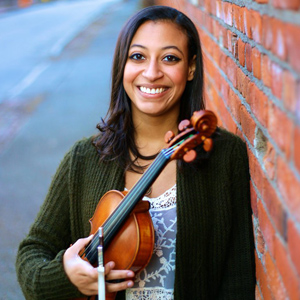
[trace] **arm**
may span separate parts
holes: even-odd
[[[27,236],[22,242],[19,247],[16,264],[16,268],[18,279],[26,299],[34,300],[35,299],[57,299],[80,296],[80,294],[75,286],[69,280],[64,270],[62,262],[64,251],[70,244],[70,222],[68,197],[69,199],[68,180],[71,153],[68,153],[61,163],[53,179],[44,203],[41,207],[38,215]]]
[[[20,285],[26,298],[31,300],[40,299],[67,299],[79,297],[84,295],[93,295],[98,292],[97,279],[98,275],[97,270],[87,262],[81,259],[78,254],[81,249],[89,242],[90,238],[80,239],[70,247],[71,242],[71,226],[70,221],[71,217],[69,203],[70,200],[69,183],[71,164],[76,154],[81,152],[78,147],[74,147],[74,149],[66,155],[59,167],[53,179],[45,201],[28,235],[20,245],[17,257],[16,268]],[[134,272],[123,270],[112,270],[115,264],[111,262],[105,266],[106,280],[123,279],[134,277]],[[133,284],[132,280],[128,280],[120,283],[110,283],[106,285],[107,291],[110,292],[122,290]]]
[[[232,222],[229,246],[227,252],[227,260],[225,266],[221,288],[218,299],[255,299],[255,274],[254,251],[254,242],[251,212],[249,181],[249,175],[247,151],[244,143],[238,141],[232,153],[232,183],[231,187],[232,203]]]

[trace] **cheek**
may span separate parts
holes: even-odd
[[[185,87],[187,80],[187,70],[185,69],[183,70],[177,70],[176,72],[172,72],[171,74],[172,78],[173,81],[176,86],[181,89]]]
[[[138,71],[136,67],[134,67],[130,64],[126,64],[125,66],[123,80],[124,87],[126,83],[126,85],[128,85],[132,83],[134,81],[138,74]]]

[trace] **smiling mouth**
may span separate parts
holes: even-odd
[[[144,92],[142,93],[153,94],[159,94],[165,91],[166,90],[168,89],[166,88],[148,88],[141,86],[139,87],[140,91]]]

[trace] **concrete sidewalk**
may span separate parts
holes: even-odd
[[[104,116],[108,107],[111,67],[112,57],[118,33],[125,22],[141,6],[139,1],[124,1],[119,4],[110,6],[88,26],[74,38],[68,42],[50,68],[39,79],[34,86],[38,95],[42,95],[43,101],[38,103],[18,132],[16,136],[11,139],[4,152],[0,154],[0,199],[1,203],[0,218],[0,241],[2,253],[0,265],[0,300],[23,300],[24,298],[16,279],[14,264],[18,246],[27,233],[44,199],[52,177],[59,163],[66,152],[75,141],[85,136],[90,136],[96,132],[95,127],[100,118]]]

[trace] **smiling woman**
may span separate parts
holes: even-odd
[[[180,99],[186,87],[186,82],[193,79],[195,67],[195,60],[189,61],[188,48],[188,39],[184,32],[178,30],[178,26],[171,22],[167,21],[149,21],[140,26],[135,35],[129,48],[128,59],[125,66],[123,83],[125,91],[131,100],[132,113],[133,119],[138,118],[145,120],[144,115],[139,117],[138,114],[155,115],[174,120],[175,130],[178,116],[179,115]]]
[[[44,204],[28,235],[20,245],[17,260],[18,278],[27,299],[66,299],[96,295],[98,291],[98,273],[96,268],[80,257],[82,249],[91,249],[97,237],[82,238],[90,234],[89,220],[93,214],[100,198],[111,190],[121,190],[129,196],[136,192],[139,196],[128,204],[139,202],[132,210],[139,212],[146,209],[152,224],[147,232],[153,239],[148,264],[136,273],[116,267],[116,262],[107,260],[108,250],[104,242],[106,293],[112,298],[131,300],[145,299],[178,299],[182,300],[199,299],[254,299],[255,281],[254,252],[249,191],[249,175],[246,145],[237,137],[220,128],[212,135],[214,147],[209,154],[205,153],[205,136],[201,137],[199,146],[195,148],[198,158],[191,164],[173,160],[160,169],[148,192],[141,179],[153,175],[153,169],[159,159],[164,160],[165,136],[172,139],[173,134],[189,126],[189,121],[179,122],[184,119],[191,119],[193,112],[204,109],[203,92],[203,66],[200,42],[196,28],[189,18],[175,9],[163,6],[153,6],[140,11],[126,23],[119,36],[114,57],[110,106],[106,118],[98,124],[99,135],[79,141],[66,155],[57,171]],[[114,249],[118,257],[125,256],[126,249]],[[121,211],[118,219],[125,219],[121,203],[115,211]],[[106,211],[100,209],[100,216],[106,215]],[[109,198],[108,205],[112,205],[114,199]],[[203,129],[194,126],[197,133]],[[104,230],[104,236],[111,233]],[[209,126],[205,122],[203,130]]]

